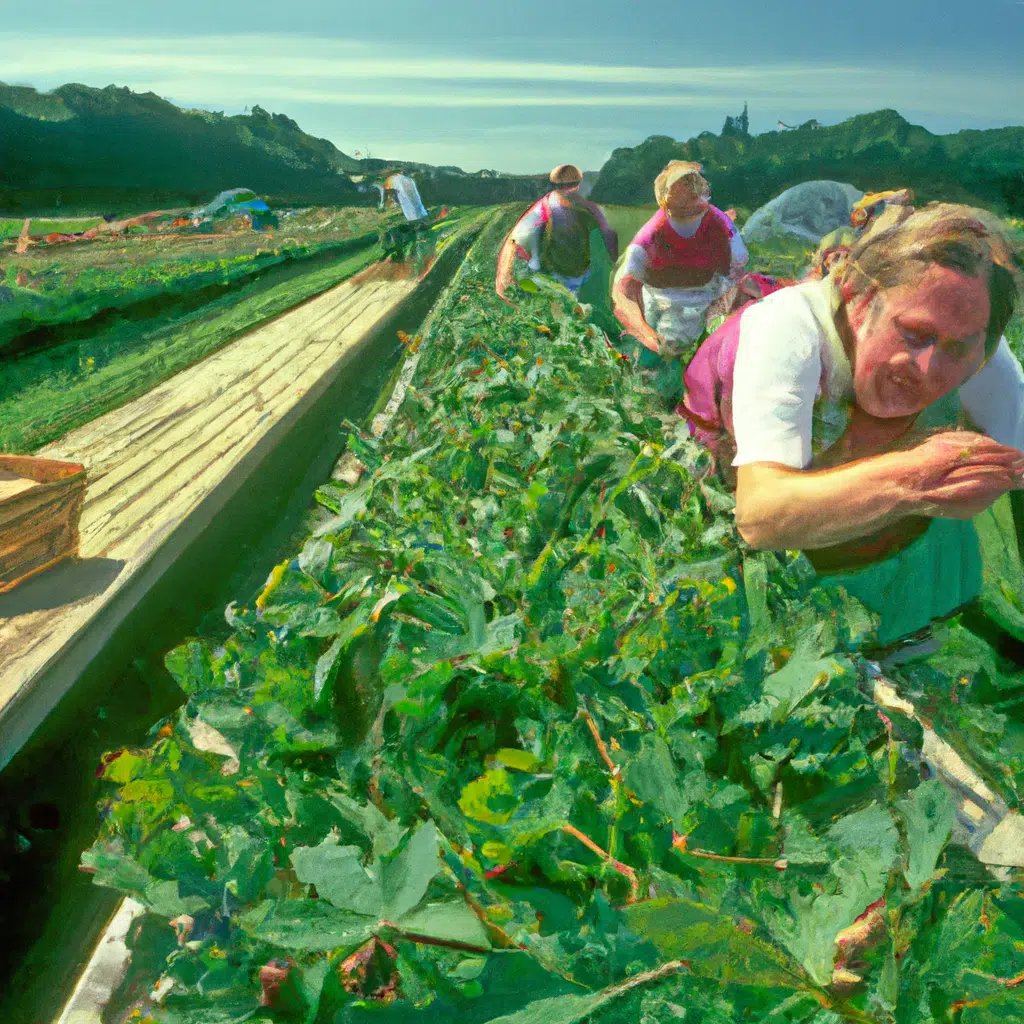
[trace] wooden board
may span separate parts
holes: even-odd
[[[36,453],[42,457],[77,462],[87,467],[88,483],[80,524],[80,563],[57,566],[30,583],[52,595],[26,611],[24,593],[0,594],[0,768],[10,760],[155,581],[207,524],[290,428],[334,380],[355,348],[420,285],[416,280],[369,280],[342,284],[228,346],[197,365],[178,374],[143,397],[88,424]],[[54,599],[68,575],[92,564],[110,567],[113,575],[96,594],[64,603]]]

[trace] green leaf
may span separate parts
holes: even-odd
[[[660,955],[690,961],[690,969],[695,975],[729,983],[758,986],[801,988],[807,984],[800,967],[782,951],[740,927],[736,920],[705,905],[678,899],[654,899],[641,902],[624,909],[622,915],[631,930],[656,946]]]
[[[427,821],[416,829],[409,838],[406,844],[393,859],[382,868],[382,883],[383,915],[389,920],[396,921],[414,908],[422,900],[431,881],[440,871],[438,834],[433,821]]]
[[[194,915],[209,906],[208,901],[199,896],[181,897],[179,889],[179,883],[175,881],[165,881],[148,884],[143,893],[143,900],[154,914],[172,919],[182,914]]]
[[[904,875],[912,891],[918,893],[935,875],[939,859],[950,838],[956,818],[956,805],[946,785],[936,778],[922,783],[905,798],[897,802],[897,810],[904,824],[908,850]]]
[[[309,540],[303,547],[298,559],[300,570],[319,584],[330,565],[334,550],[333,546],[328,540],[315,538]]]
[[[511,819],[513,812],[513,805],[511,799],[514,793],[508,772],[502,767],[490,771],[464,786],[459,802],[459,807],[467,818],[488,824],[503,825]]]
[[[677,828],[682,827],[689,804],[680,787],[678,779],[680,773],[674,761],[668,745],[660,735],[648,733],[642,739],[638,753],[630,758],[624,775],[627,786],[642,800],[650,805],[652,812],[659,812],[668,817]]]
[[[362,804],[336,789],[329,792],[328,799],[344,819],[360,832],[369,841],[376,857],[384,856],[394,849],[407,831],[397,820],[389,819],[372,803]]]
[[[326,652],[318,659],[314,675],[313,697],[316,702],[333,682],[340,663],[341,656],[353,641],[367,630],[371,615],[369,604],[365,602],[338,624],[335,630],[337,636]]]
[[[339,846],[336,837],[329,837],[316,847],[299,847],[292,852],[291,861],[297,877],[301,883],[314,885],[320,897],[340,909],[380,919],[384,908],[384,895],[377,877],[369,873],[362,863],[363,852],[356,846]]]
[[[768,570],[763,557],[758,553],[743,558],[743,578],[749,618],[748,654],[754,654],[768,643],[773,629],[767,601]]]
[[[725,731],[729,731],[741,724],[782,723],[804,701],[813,693],[820,697],[824,696],[832,680],[846,673],[847,667],[843,662],[834,658],[810,659],[794,655],[782,669],[767,677],[763,685],[762,698],[757,704],[738,713],[730,722]]]
[[[180,688],[187,694],[199,693],[216,686],[216,677],[211,656],[205,646],[196,641],[192,641],[169,652],[164,659],[166,668]]]
[[[611,1001],[600,992],[589,995],[566,995],[534,1001],[518,1012],[491,1019],[486,1024],[577,1024]]]
[[[403,916],[396,922],[402,931],[437,939],[469,945],[485,950],[491,949],[488,934],[483,924],[462,900],[439,903],[427,903]]]
[[[266,901],[240,920],[240,924],[261,941],[286,949],[315,953],[352,948],[362,944],[372,935],[378,924],[377,919],[341,911],[321,900],[283,900],[278,902]]]
[[[541,765],[540,759],[527,751],[510,748],[501,748],[492,755],[494,760],[505,767],[528,773],[535,773]]]

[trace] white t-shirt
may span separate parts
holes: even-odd
[[[395,191],[397,200],[407,220],[412,221],[427,217],[427,211],[421,200],[416,184],[412,179],[404,175],[396,174],[389,178],[388,187]]]
[[[731,279],[716,273],[708,283],[699,287],[655,288],[645,283],[647,254],[641,246],[631,244],[627,247],[616,278],[631,276],[642,282],[644,317],[649,326],[668,342],[678,342],[685,346],[699,338],[704,328],[704,315],[708,306],[732,287]],[[745,264],[750,255],[738,230],[730,238],[731,261]],[[692,238],[700,228],[701,219],[688,223],[678,221],[670,217],[669,224],[681,237]]]
[[[833,399],[852,394],[852,373],[832,317],[830,279],[784,288],[747,309],[742,317],[734,372],[732,417],[736,446],[735,466],[769,461],[802,470],[812,463],[812,420],[815,400],[823,394]],[[1003,336],[992,358],[960,388],[961,408],[984,433],[999,443],[1024,450],[1024,372]]]

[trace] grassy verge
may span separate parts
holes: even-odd
[[[146,324],[122,322],[89,343],[73,343],[10,366],[7,375],[7,396],[0,400],[0,450],[10,453],[27,453],[145,393],[174,374],[198,362],[233,339],[352,276],[379,258],[380,246],[373,245],[328,266],[272,286],[259,281],[246,284],[194,311],[159,318]],[[36,381],[10,393],[19,373]],[[102,356],[83,354],[92,348],[102,352]],[[106,365],[96,365],[104,357]]]

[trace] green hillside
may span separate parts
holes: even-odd
[[[816,121],[791,131],[774,131],[755,136],[736,130],[717,135],[708,131],[683,143],[666,136],[652,136],[636,147],[616,149],[602,170],[591,196],[595,201],[624,204],[652,203],[654,177],[671,158],[702,161],[717,195],[733,205],[757,207],[793,184],[816,178],[847,181],[866,191],[905,186],[914,187],[920,199],[945,199],[981,203],[1011,212],[1024,212],[1024,127],[965,131],[950,135],[935,135],[920,126],[913,125],[893,109],[855,116],[834,126],[818,126]]]
[[[369,205],[377,194],[360,192],[348,176],[401,165],[410,169],[427,204],[480,204],[533,198],[544,189],[542,179],[467,173],[458,168],[440,168],[396,162],[358,160],[339,151],[331,142],[308,135],[290,117],[255,106],[245,115],[182,109],[154,94],[114,86],[98,89],[78,84],[65,85],[48,93],[0,83],[0,214],[89,213],[123,213],[161,207],[188,206],[207,201],[219,191],[234,187],[249,187],[275,204]]]

